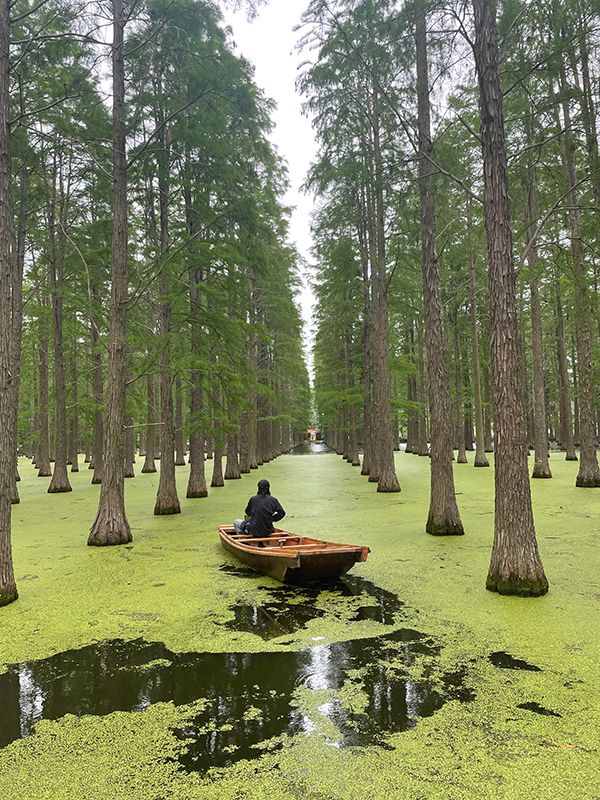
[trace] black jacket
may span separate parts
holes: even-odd
[[[250,498],[244,514],[250,517],[246,530],[254,537],[259,537],[268,535],[274,532],[273,522],[281,520],[285,515],[285,511],[277,499],[271,495],[259,494]]]

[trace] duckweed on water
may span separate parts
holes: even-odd
[[[531,482],[540,547],[551,588],[547,597],[534,600],[500,597],[484,590],[492,533],[493,472],[456,464],[455,473],[466,536],[455,539],[435,539],[424,534],[429,480],[427,460],[398,453],[397,462],[403,492],[399,495],[377,495],[373,486],[334,455],[281,458],[260,469],[288,511],[287,526],[298,533],[370,545],[370,559],[352,572],[398,597],[402,604],[395,626],[414,628],[442,645],[440,652],[410,667],[413,681],[425,675],[433,658],[433,680],[467,668],[467,681],[477,694],[473,703],[449,702],[411,729],[388,737],[386,746],[334,747],[337,728],[325,714],[314,735],[279,736],[261,757],[205,773],[187,773],[179,762],[183,740],[176,736],[203,711],[202,701],[182,706],[159,702],[142,712],[115,712],[102,717],[82,716],[39,722],[34,736],[14,742],[0,752],[0,796],[6,800],[74,800],[147,800],[151,798],[360,800],[364,797],[517,800],[569,798],[596,800],[600,795],[600,692],[597,684],[599,583],[596,560],[600,493],[574,488],[576,466],[552,455],[553,480]],[[0,612],[0,665],[29,661],[113,638],[163,642],[172,652],[273,652],[378,636],[391,630],[385,623],[344,613],[344,598],[322,597],[314,604],[324,612],[288,635],[268,639],[228,627],[238,606],[267,604],[278,585],[263,576],[230,574],[219,567],[236,563],[218,547],[215,526],[238,516],[255,486],[256,474],[213,491],[207,500],[182,501],[182,515],[176,518],[152,516],[157,475],[140,475],[127,483],[127,505],[135,539],[131,548],[86,549],[87,528],[94,515],[98,493],[85,470],[72,476],[74,491],[68,495],[46,495],[46,480],[37,480],[30,466],[20,464],[22,504],[13,508],[15,563],[21,599]],[[311,695],[310,702],[335,703],[359,715],[368,702],[360,671],[346,675],[337,694]],[[488,659],[495,652],[538,667],[540,672],[501,668]],[[182,467],[178,472],[181,498],[187,475]],[[309,701],[299,689],[293,701],[301,706]],[[532,712],[533,706],[550,710],[561,717]],[[250,719],[259,705],[248,703]]]

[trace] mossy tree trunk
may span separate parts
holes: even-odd
[[[464,531],[457,504],[454,482],[452,460],[451,404],[446,363],[446,344],[441,315],[436,247],[435,204],[433,177],[435,170],[432,160],[433,148],[431,137],[425,6],[422,0],[417,0],[415,6],[415,34],[418,108],[418,122],[420,207],[421,255],[423,279],[424,316],[427,342],[431,446],[430,475],[430,502],[426,531],[433,535],[462,535]]]
[[[102,358],[99,330],[97,321],[101,302],[99,289],[96,284],[92,289],[93,308],[90,323],[90,329],[92,349],[92,360],[94,404],[94,427],[92,453],[93,473],[91,484],[102,484],[104,456],[104,413],[103,406],[104,384]]]
[[[155,462],[156,438],[156,432],[158,417],[156,410],[155,376],[152,372],[148,372],[147,377],[147,423],[145,445],[145,459],[141,471],[143,473],[156,473],[157,470]]]
[[[565,461],[577,461],[578,457],[575,450],[573,428],[573,419],[569,376],[568,372],[565,339],[564,322],[560,283],[557,275],[554,286],[555,292],[555,323],[557,354],[559,393],[559,415],[561,444],[566,452]]]
[[[494,541],[486,588],[503,594],[537,596],[547,593],[548,585],[537,546],[531,500],[522,403],[519,388],[519,353],[517,324],[516,277],[514,268],[502,95],[496,25],[496,6],[493,0],[473,0],[475,31],[475,59],[479,85],[483,163],[485,220],[488,250],[488,269],[495,436],[495,508]]]
[[[475,448],[474,467],[489,467],[489,462],[486,456],[484,419],[482,395],[479,344],[477,307],[476,260],[473,240],[471,210],[469,207],[468,226],[470,247],[469,248],[469,309],[471,332],[472,377],[475,418]]]
[[[15,394],[11,387],[12,375],[12,355],[10,346],[11,306],[11,293],[13,282],[13,271],[11,253],[12,202],[10,136],[10,66],[9,62],[10,42],[10,3],[6,0],[0,0],[0,607],[17,600],[18,595],[13,566],[11,542],[11,491],[14,480],[15,464],[14,444],[16,440],[15,429],[16,412],[13,406]]]
[[[171,355],[171,320],[172,312],[170,296],[171,292],[170,269],[164,262],[167,257],[169,245],[169,219],[168,215],[169,195],[170,127],[164,124],[164,114],[161,107],[157,121],[157,128],[160,127],[160,152],[158,158],[158,183],[160,222],[160,252],[163,265],[160,274],[160,312],[159,316],[160,348],[159,368],[160,376],[160,411],[161,415],[160,438],[161,461],[159,483],[154,510],[154,515],[168,515],[182,513],[177,492],[175,468],[175,442]],[[163,83],[158,79],[159,92]]]
[[[115,545],[130,542],[132,537],[125,510],[123,464],[124,448],[125,394],[125,362],[128,260],[127,178],[125,109],[124,31],[126,19],[122,0],[112,0],[113,28],[112,60],[113,74],[113,193],[112,278],[110,312],[106,417],[103,474],[98,511],[88,539],[88,544],[95,546]]]
[[[561,89],[564,131],[561,135],[561,153],[567,186],[571,187],[568,196],[569,208],[568,215],[571,239],[571,248],[575,289],[575,333],[578,374],[579,426],[580,453],[579,468],[576,480],[576,486],[584,488],[593,488],[600,487],[600,467],[597,460],[596,447],[595,413],[593,391],[591,329],[591,322],[593,318],[583,244],[581,212],[576,177],[570,108],[569,92],[563,66],[561,74]]]

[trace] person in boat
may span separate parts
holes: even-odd
[[[270,494],[270,483],[262,478],[258,483],[258,494],[250,498],[246,507],[244,520],[238,519],[234,521],[235,532],[251,535],[255,538],[261,538],[271,535],[274,531],[273,523],[283,519],[286,513],[278,500]]]

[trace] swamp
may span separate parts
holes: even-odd
[[[422,507],[426,502],[428,460],[398,452],[396,459],[404,493],[380,495],[335,454],[284,455],[253,474],[213,492],[200,508],[188,499],[179,517],[149,516],[143,512],[157,488],[157,475],[141,475],[127,483],[127,503],[135,541],[121,549],[82,548],[79,519],[93,511],[98,491],[83,472],[73,476],[75,491],[68,496],[48,496],[28,464],[20,467],[29,502],[14,508],[14,553],[21,598],[2,612],[0,655],[0,796],[8,800],[95,798],[315,798],[519,798],[598,798],[600,707],[597,677],[600,586],[595,565],[597,498],[573,487],[574,465],[552,456],[553,481],[539,481],[533,489],[540,546],[553,591],[532,601],[485,592],[481,580],[489,555],[493,526],[492,472],[457,464],[455,475],[467,536],[434,538],[422,532]],[[220,548],[216,530],[253,493],[255,475],[268,478],[287,509],[290,529],[315,537],[334,530],[338,539],[370,545],[370,558],[339,581],[320,587],[289,587],[245,568]],[[188,468],[180,467],[176,476],[183,487]]]

